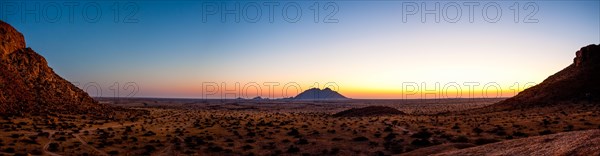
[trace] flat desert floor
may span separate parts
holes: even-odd
[[[421,155],[434,154],[436,147],[444,145],[444,150],[461,149],[507,140],[564,132],[600,128],[600,109],[595,105],[584,105],[492,112],[465,111],[484,107],[504,99],[440,99],[418,100],[364,100],[316,101],[254,100],[154,99],[150,98],[108,99],[98,99],[101,103],[143,111],[144,114],[133,115],[126,113],[116,115],[107,119],[93,119],[83,115],[46,114],[33,116],[3,117],[0,121],[0,155],[202,155],[381,155],[412,154]],[[407,113],[406,115],[388,115],[361,117],[333,117],[332,114],[352,108],[358,108],[367,106],[388,106]]]

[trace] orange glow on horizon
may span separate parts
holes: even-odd
[[[442,84],[437,89],[433,87],[423,91],[406,88],[403,90],[402,86],[382,88],[384,87],[344,86],[340,86],[337,90],[333,88],[332,89],[349,98],[356,99],[433,99],[456,98],[499,98],[512,97],[525,88],[514,90],[515,85],[499,85],[501,90],[488,86],[487,90],[483,90],[484,83],[469,90],[463,86],[459,89],[455,87],[451,87],[441,88]],[[156,95],[156,97],[167,97],[190,98],[222,98],[231,99],[240,97],[249,99],[258,96],[265,98],[275,99],[295,96],[301,92],[314,87],[311,85],[300,85],[300,90],[288,85],[287,94],[282,83],[275,86],[264,86],[262,82],[244,86],[242,82],[236,88],[234,83],[226,84],[225,91],[219,83],[213,83],[219,87],[216,91],[214,86],[188,85],[183,84],[169,87],[165,86],[161,86],[153,88],[144,88],[145,95]],[[321,86],[317,88],[325,88]]]

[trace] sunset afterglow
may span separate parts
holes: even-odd
[[[55,72],[87,91],[92,96],[203,98],[222,98],[221,94],[202,89],[205,83],[227,84],[230,90],[236,82],[240,84],[237,95],[230,95],[225,98],[251,98],[257,96],[272,98],[282,98],[286,96],[283,87],[289,83],[297,83],[303,90],[313,87],[324,88],[326,83],[334,83],[339,86],[338,91],[351,98],[397,99],[402,98],[454,98],[509,97],[529,86],[539,83],[544,79],[572,63],[573,53],[579,49],[574,48],[600,42],[600,22],[599,3],[595,1],[536,1],[532,3],[522,2],[449,2],[357,1],[345,1],[330,3],[320,3],[320,13],[318,19],[314,18],[313,2],[295,2],[302,10],[300,20],[290,22],[287,15],[282,17],[282,7],[287,6],[287,1],[279,2],[271,21],[263,2],[257,2],[258,6],[263,6],[260,14],[248,10],[237,22],[237,15],[210,10],[214,3],[235,8],[236,3],[242,8],[252,2],[184,2],[189,5],[178,5],[168,1],[135,2],[139,9],[130,21],[124,21],[125,13],[120,12],[116,23],[111,10],[112,2],[97,2],[103,11],[102,18],[94,22],[85,21],[78,12],[70,22],[65,10],[57,22],[48,22],[47,15],[40,15],[40,22],[31,16],[23,17],[4,9],[2,20],[10,23],[24,34],[28,45],[45,57]],[[440,6],[440,20],[436,22],[436,14],[421,14],[406,10],[414,6],[434,8],[437,2]],[[402,84],[426,84],[427,94],[404,89]],[[492,9],[482,16],[482,7],[496,5],[502,9],[497,21],[489,21],[496,11]],[[442,9],[457,6],[461,7],[460,20],[456,21],[457,11]],[[271,94],[264,84],[271,82],[279,83]],[[44,1],[26,1],[25,6],[45,5]],[[245,85],[253,82],[262,86],[259,90],[254,87],[243,90]],[[470,18],[467,5],[478,4]],[[470,92],[465,83],[479,83]],[[135,91],[124,86],[134,84],[140,89]],[[300,92],[292,88],[287,96],[292,96]],[[515,16],[514,3],[518,4],[520,13]],[[332,8],[338,8],[333,16],[328,16]],[[86,2],[80,2],[80,7],[74,9],[80,11]],[[5,8],[14,6],[1,2]],[[260,19],[250,18],[259,15]]]

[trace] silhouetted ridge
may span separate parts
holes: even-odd
[[[572,64],[555,74],[550,76],[541,83],[525,90],[513,97],[502,101],[489,107],[512,109],[517,108],[522,108],[538,106],[544,106],[562,103],[593,103],[598,104],[600,101],[600,46],[592,44],[582,48],[576,52],[576,56]]]
[[[30,48],[26,48],[25,41],[23,35],[7,23],[0,21],[0,114],[13,114],[54,112],[61,113],[78,113],[76,114],[91,113],[108,115],[109,110],[107,105],[99,104],[86,93],[58,75],[49,67],[45,59]]]
[[[295,97],[293,98],[296,100],[336,100],[347,99],[346,97],[342,95],[337,92],[330,89],[331,88],[326,88],[322,90],[317,88],[311,88],[299,94]]]
[[[407,113],[405,113],[396,109],[390,107],[380,106],[367,106],[369,107],[357,108],[353,108],[348,110],[342,111],[332,115],[332,116],[337,117],[356,117],[369,116],[390,115],[403,115]]]

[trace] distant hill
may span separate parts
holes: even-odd
[[[488,107],[506,109],[514,109],[552,105],[564,103],[587,103],[600,104],[600,46],[591,44],[577,51],[573,63],[555,74],[550,76],[541,83],[525,90],[513,97],[502,101]]]
[[[10,25],[0,20],[0,114],[20,114],[27,113],[38,114],[46,112],[63,113],[75,113],[79,114],[92,113],[107,115],[109,106],[103,104],[99,104],[86,93],[58,75],[49,67],[44,57],[40,55],[31,49],[26,47],[24,36]]]
[[[311,88],[299,94],[295,97],[294,96],[294,100],[340,100],[349,99],[335,91],[331,90],[330,88],[326,88],[322,90],[318,88]]]
[[[337,117],[357,117],[370,116],[391,115],[402,115],[407,114],[403,112],[393,108],[384,106],[367,106],[369,107],[357,108],[353,108],[348,110],[342,111],[332,115],[332,116]]]

